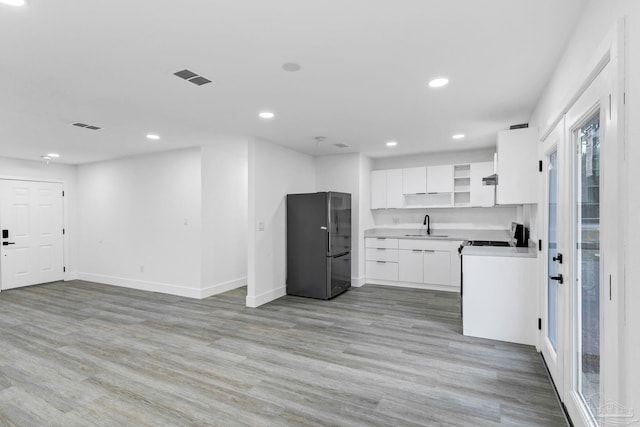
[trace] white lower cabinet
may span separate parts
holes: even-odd
[[[457,241],[418,239],[393,239],[379,240],[368,238],[366,242],[366,269],[366,277],[375,283],[375,280],[389,282],[384,284],[392,285],[458,291],[460,282],[460,260],[457,250],[461,242]]]
[[[427,283],[439,285],[451,285],[451,251],[425,250],[423,251],[424,267],[424,282]]]
[[[398,280],[404,282],[419,283],[423,283],[424,272],[423,251],[419,250],[402,249],[398,251]]]

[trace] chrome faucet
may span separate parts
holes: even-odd
[[[425,225],[427,226],[427,230],[426,231],[427,235],[430,235],[430,218],[428,214],[426,214],[424,218],[423,225]]]

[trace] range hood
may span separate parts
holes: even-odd
[[[482,185],[492,186],[496,186],[498,183],[498,175],[494,173],[494,174],[482,178]]]
[[[493,174],[482,178],[482,185],[491,186],[497,186],[498,182],[497,166],[498,158],[497,151],[494,155],[493,170]]]

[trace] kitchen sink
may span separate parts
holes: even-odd
[[[403,236],[410,237],[416,237],[435,238],[439,238],[448,237],[448,235],[440,235],[432,234],[428,235],[428,234],[423,233],[421,234],[406,234]]]

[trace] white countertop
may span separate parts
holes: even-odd
[[[462,252],[462,255],[467,256],[476,256],[499,257],[512,257],[537,258],[537,251],[535,247],[507,247],[485,246],[465,246]]]
[[[431,234],[427,235],[425,229],[389,228],[375,228],[366,230],[363,237],[382,238],[394,238],[411,239],[434,240],[448,240],[453,241],[476,240],[510,241],[510,230],[491,230],[469,229],[439,229],[431,230]]]

